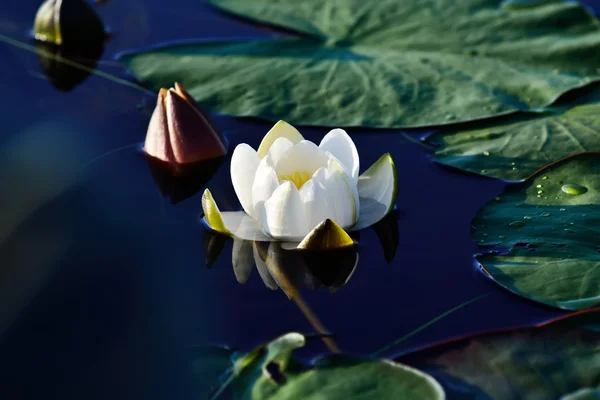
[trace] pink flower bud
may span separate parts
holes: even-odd
[[[175,88],[161,89],[158,95],[157,104],[150,121],[145,142],[144,149],[147,154],[169,164],[175,169],[180,165],[192,163],[225,155],[227,151],[227,141],[222,134],[215,129],[193,99],[179,84],[175,82]]]

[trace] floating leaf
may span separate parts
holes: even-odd
[[[527,8],[503,7],[499,0],[337,0],[282,1],[278,0],[210,0],[215,6],[250,19],[297,31],[303,37],[266,40],[206,42],[176,44],[121,55],[121,59],[140,81],[156,90],[176,80],[183,83],[197,100],[218,112],[238,116],[255,116],[274,121],[284,119],[293,124],[306,125],[387,127],[419,127],[473,120],[547,105],[563,92],[598,78],[597,68],[600,63],[600,28],[597,20],[586,8],[575,2],[549,1],[533,3]]]
[[[596,387],[600,380],[600,333],[589,331],[559,322],[555,322],[544,327],[480,335],[448,342],[401,357],[399,361],[424,370],[436,378],[444,387],[448,394],[448,398],[460,398],[482,400],[528,399],[535,400],[560,399],[592,399],[596,397],[568,397],[568,395],[585,388]]]
[[[485,205],[473,220],[473,238],[478,245],[500,247],[501,251],[479,256],[478,260],[495,281],[515,293],[539,302],[564,309],[577,310],[600,304],[600,240],[598,228],[600,224],[600,153],[591,153],[573,157],[546,168],[524,183],[509,187],[505,193]],[[568,185],[581,185],[588,190],[578,194],[563,190]]]
[[[464,170],[492,177],[517,181],[525,179],[544,166],[576,153],[600,150],[600,89],[595,89],[580,97],[571,96],[543,112],[516,115],[510,118],[481,124],[477,128],[455,131],[443,131],[432,136],[428,140],[441,146],[435,153],[435,161]]]
[[[252,400],[281,399],[300,399],[307,400],[326,399],[331,400],[394,399],[416,399],[433,400],[444,399],[444,393],[440,385],[428,375],[407,366],[385,360],[354,357],[338,354],[318,359],[311,368],[292,358],[292,351],[304,344],[304,337],[296,333],[289,333],[272,342],[259,347],[250,353],[240,356],[234,365],[243,365],[243,368],[232,367],[234,378],[231,383],[235,399]],[[205,357],[206,361],[214,364],[213,357]],[[197,376],[202,382],[206,382],[206,376]]]

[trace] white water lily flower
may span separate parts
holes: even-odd
[[[279,121],[264,137],[257,152],[247,144],[239,144],[234,151],[231,161],[231,176],[233,185],[244,212],[220,212],[208,190],[203,197],[205,220],[212,229],[241,239],[264,241],[273,240],[300,241],[324,220],[330,219],[347,231],[361,229],[379,221],[393,208],[397,191],[395,166],[389,153],[383,156],[359,178],[359,157],[355,144],[343,129],[335,129],[326,134],[318,146],[312,142],[305,140],[295,128],[283,121]]]

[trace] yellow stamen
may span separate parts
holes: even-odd
[[[293,183],[299,189],[313,176],[306,171],[296,171],[292,174],[286,175],[281,175],[277,178],[281,181],[289,181]]]

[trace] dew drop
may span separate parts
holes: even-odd
[[[445,119],[448,120],[453,120],[457,117],[453,114],[451,113],[447,113],[449,114],[446,114]]]
[[[501,201],[502,200],[501,197],[495,197],[495,199],[493,200],[497,201]]]
[[[566,211],[566,208],[560,208],[559,211],[560,211],[563,212],[561,211]]]
[[[480,174],[486,174],[488,171],[484,169],[483,168],[480,172],[482,173]]]
[[[483,152],[484,156],[490,156],[490,152],[486,151]]]
[[[547,180],[548,178],[549,177],[545,176],[541,178],[544,180]]]
[[[520,221],[514,221],[509,224],[509,226],[515,228],[524,226],[524,222]]]
[[[540,188],[542,188],[542,186],[543,185],[539,184],[535,187]]]
[[[566,184],[561,187],[561,190],[565,193],[572,195],[580,195],[585,193],[589,190],[584,186],[576,184]]]
[[[532,220],[532,217],[528,215],[527,215],[523,217],[525,220]]]
[[[565,232],[570,233],[574,233],[574,230],[570,229],[566,228],[568,229],[564,229]]]
[[[537,193],[541,195],[542,193],[543,195],[543,190],[538,190],[538,192]]]
[[[507,237],[503,235],[501,235],[497,238],[501,239],[505,239]]]
[[[547,212],[544,212],[539,215],[542,217],[547,217],[551,216],[551,213]]]
[[[519,169],[517,167],[513,167],[512,170],[515,171]]]

